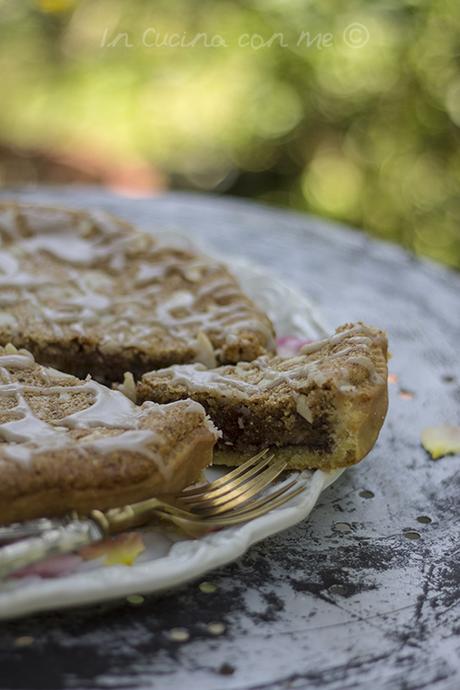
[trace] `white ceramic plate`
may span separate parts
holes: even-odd
[[[44,610],[93,603],[133,594],[157,592],[175,587],[204,576],[209,571],[232,561],[244,554],[252,544],[292,526],[308,517],[323,490],[341,475],[342,470],[327,473],[318,470],[302,472],[300,476],[306,487],[305,491],[287,504],[251,522],[209,534],[199,539],[188,539],[168,530],[155,529],[139,531],[137,538],[142,539],[145,549],[132,566],[120,565],[106,565],[103,557],[87,560],[76,556],[64,557],[65,561],[58,561],[54,577],[32,574],[16,579],[11,579],[0,585],[0,618],[8,618]],[[278,336],[294,336],[308,339],[321,337],[325,331],[307,299],[260,268],[241,260],[231,260],[232,271],[237,274],[243,287],[274,321]],[[291,472],[285,481],[289,481],[294,476],[299,476],[299,472]],[[213,479],[220,470],[211,470],[209,478]]]

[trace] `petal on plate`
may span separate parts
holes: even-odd
[[[288,357],[297,354],[301,347],[307,344],[312,342],[311,339],[301,338],[294,336],[284,336],[286,337],[281,337],[276,340],[277,348],[277,352],[279,356]]]
[[[456,426],[443,425],[438,427],[428,427],[423,430],[421,439],[423,447],[431,454],[432,459],[436,460],[446,455],[451,454],[460,453],[460,427]]]
[[[125,565],[130,566],[134,564],[138,556],[146,549],[141,534],[136,532],[121,534],[98,543],[84,548],[80,550],[80,556],[86,560],[90,560],[102,557],[104,565]]]
[[[38,576],[44,578],[57,578],[75,572],[82,561],[78,555],[70,554],[68,555],[59,555],[21,569],[13,574],[13,577],[20,578],[30,576]]]

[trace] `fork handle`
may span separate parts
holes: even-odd
[[[168,504],[156,498],[151,498],[146,500],[107,510],[106,511],[94,510],[89,514],[92,519],[106,535],[112,535],[147,523],[159,508],[173,508],[172,504]]]
[[[15,572],[52,556],[66,554],[79,549],[103,538],[104,534],[98,525],[92,520],[74,520],[67,525],[58,527],[50,530],[37,537],[27,538],[0,548],[0,579],[5,578]]]
[[[27,538],[7,545],[0,548],[0,579],[4,578],[21,569],[43,560],[53,555],[70,553],[106,537],[146,523],[155,515],[159,508],[176,512],[183,513],[172,505],[155,498],[151,498],[137,503],[105,511],[93,510],[88,519],[73,519],[67,523],[58,524],[40,535]]]

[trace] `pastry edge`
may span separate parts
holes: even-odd
[[[7,524],[46,516],[51,517],[58,516],[74,511],[84,515],[96,507],[101,510],[117,507],[152,497],[165,497],[178,493],[185,487],[197,481],[202,470],[213,462],[213,448],[216,438],[207,426],[194,430],[192,439],[183,441],[183,447],[174,459],[171,471],[174,481],[168,484],[168,494],[164,494],[157,488],[162,475],[156,469],[142,481],[118,487],[85,489],[73,491],[65,491],[58,487],[30,494],[15,497],[7,504],[0,505],[0,524]]]
[[[345,404],[343,412],[343,421],[340,428],[339,435],[345,437],[339,441],[333,452],[324,453],[313,451],[303,446],[290,445],[282,447],[270,446],[270,452],[274,454],[276,460],[282,460],[286,462],[286,469],[300,470],[309,469],[319,469],[327,471],[348,467],[358,463],[367,456],[374,446],[383,424],[388,408],[388,392],[386,383],[374,387],[373,391],[369,391],[361,400]],[[214,465],[238,466],[256,453],[258,449],[253,449],[249,451],[237,451],[229,447],[218,447],[214,452]]]

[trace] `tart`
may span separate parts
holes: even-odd
[[[188,250],[165,245],[153,236],[135,229],[126,222],[104,213],[77,211],[22,204],[2,203],[0,207],[0,346],[10,342],[31,352],[40,363],[49,365],[81,378],[90,373],[95,380],[107,383],[121,381],[126,370],[138,377],[144,372],[178,363],[202,362],[208,366],[254,359],[260,355],[273,350],[273,329],[269,320],[242,291],[237,281],[223,265],[212,259]]]
[[[319,468],[327,470],[351,465],[361,460],[374,445],[387,412],[387,341],[385,333],[361,323],[343,325],[331,337],[304,346],[297,355],[287,358],[276,356],[261,356],[250,362],[207,369],[201,364],[179,365],[144,374],[137,386],[138,400],[162,403],[189,397],[203,405],[211,418],[223,433],[217,447],[214,462],[230,465],[238,464],[260,449],[271,447],[290,469]]]
[[[121,393],[110,389],[89,378],[82,380],[52,368],[38,365],[30,352],[9,345],[0,349],[0,525],[37,517],[59,515],[74,509],[84,514],[94,508],[105,509],[155,496],[174,494],[197,479],[202,469],[212,462],[213,448],[219,435],[202,406],[190,399],[162,406],[149,401],[138,407]]]

